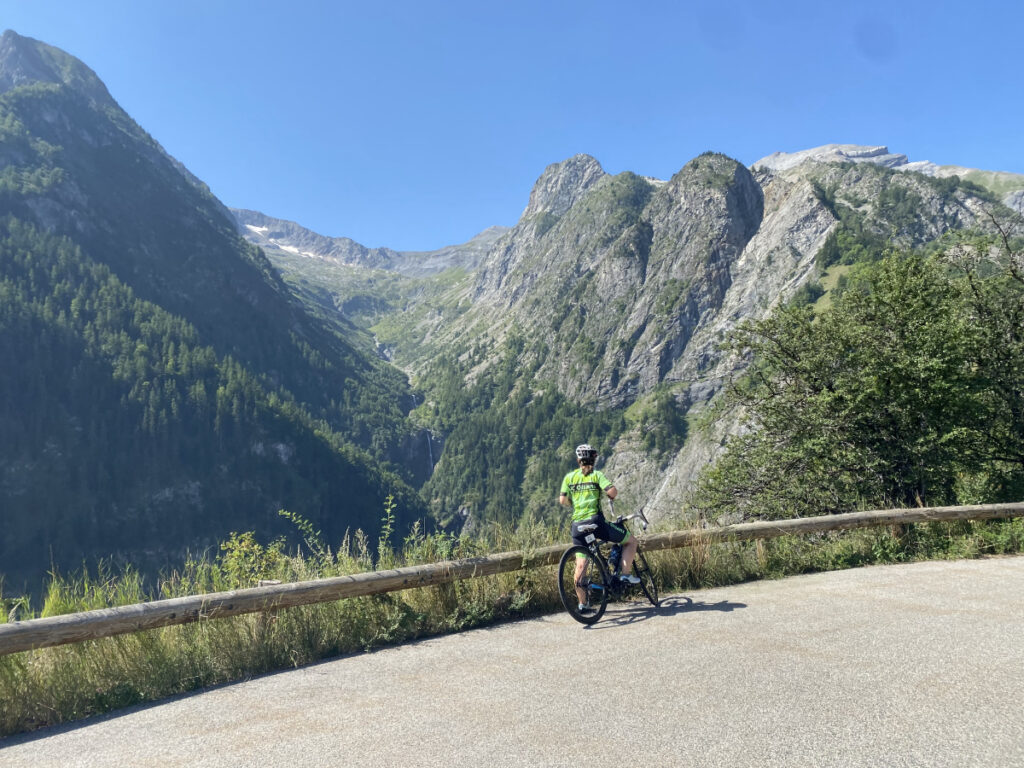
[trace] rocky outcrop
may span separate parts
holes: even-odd
[[[661,382],[687,353],[689,340],[731,286],[732,267],[760,225],[763,211],[762,191],[747,169],[723,155],[706,155],[691,162],[667,183],[656,183],[633,174],[599,175],[593,159],[579,156],[545,171],[518,226],[495,249],[478,275],[473,292],[477,315],[494,305],[511,314],[521,327],[545,341],[547,359],[540,373],[552,377],[570,398],[594,401],[600,407],[622,407]],[[547,227],[537,227],[537,218],[552,210],[564,211]],[[543,207],[550,200],[559,201],[553,209]],[[565,200],[577,201],[563,210]]]
[[[902,172],[913,172],[936,178],[950,178],[954,176],[977,184],[989,190],[1009,208],[1019,211],[1024,197],[1024,175],[997,171],[984,171],[956,165],[938,165],[930,161],[910,161],[905,154],[891,153],[886,146],[867,146],[843,144],[830,144],[814,148],[791,153],[777,152],[760,159],[753,164],[752,168],[760,168],[777,172],[794,169],[806,163],[869,163]]]
[[[592,186],[606,175],[599,162],[589,155],[579,154],[563,162],[549,165],[534,186],[527,206],[520,219],[528,219],[543,213],[558,217],[566,213]]]

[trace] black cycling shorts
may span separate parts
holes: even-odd
[[[598,539],[615,543],[622,543],[628,540],[630,534],[623,526],[608,522],[603,515],[599,514],[586,519],[571,522],[571,538],[573,543],[582,546],[588,546],[584,538],[587,534],[580,534],[577,528],[581,525],[596,523],[598,527],[593,532]]]

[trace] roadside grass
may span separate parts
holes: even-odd
[[[164,628],[0,657],[0,738],[228,682],[407,641],[561,610],[552,566],[412,590]],[[303,580],[477,556],[491,552],[530,549],[563,541],[564,531],[538,526],[516,530],[491,529],[483,538],[456,538],[414,530],[397,549],[383,537],[372,557],[370,542],[359,532],[335,550],[328,549],[302,518],[292,520],[307,534],[305,552],[286,555],[282,541],[261,545],[249,534],[235,534],[213,559],[192,560],[161,580],[154,591],[148,592],[141,577],[132,571],[53,576],[39,614],[28,612],[20,599],[21,619],[253,586],[261,579]],[[1024,519],[1003,521],[956,521],[710,545],[648,553],[662,593],[678,592],[809,572],[928,559],[956,559],[1024,552]]]

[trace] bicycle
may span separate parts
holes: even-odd
[[[581,526],[578,530],[585,535],[586,546],[573,544],[562,556],[558,568],[558,587],[560,598],[567,612],[578,622],[589,625],[595,623],[602,617],[609,601],[634,596],[638,588],[654,608],[659,605],[658,591],[652,572],[645,556],[638,548],[633,561],[633,573],[640,579],[640,583],[636,585],[621,581],[618,577],[618,567],[610,568],[608,554],[613,546],[611,542],[598,540],[593,532],[597,528],[596,524]],[[580,613],[576,577],[577,557],[586,558],[587,562],[581,574],[578,586],[585,590],[587,597],[586,605],[592,610],[586,613]],[[635,518],[646,531],[648,522],[642,511],[630,515],[617,517],[614,522],[620,525]],[[610,510],[614,515],[614,506],[610,505]]]

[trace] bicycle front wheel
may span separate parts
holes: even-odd
[[[558,588],[560,597],[566,610],[575,620],[584,624],[592,624],[599,620],[604,613],[608,600],[606,571],[600,560],[586,547],[574,545],[563,554],[558,567]]]
[[[658,607],[659,601],[657,586],[651,569],[643,553],[638,551],[634,557],[633,566],[633,572],[640,580],[640,586],[643,592],[653,606]]]

